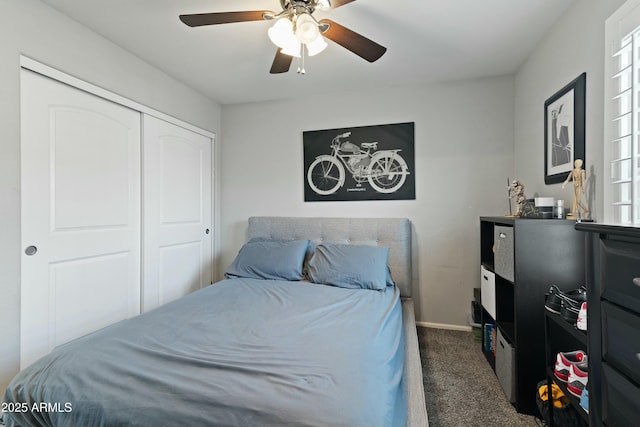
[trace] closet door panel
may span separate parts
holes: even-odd
[[[158,286],[159,304],[165,303],[185,295],[207,285],[207,277],[202,277],[201,270],[204,268],[203,263],[204,254],[201,242],[197,241],[191,242],[187,242],[180,244],[172,244],[164,245],[159,248],[159,275]]]
[[[128,127],[114,118],[85,108],[52,106],[50,110],[54,134],[51,143],[52,155],[50,159],[52,188],[54,204],[53,209],[56,230],[83,227],[96,227],[105,226],[116,227],[126,225],[129,220],[129,189],[131,177],[129,173],[129,150]],[[77,203],[80,199],[92,203]]]
[[[144,116],[143,181],[144,192],[143,201],[144,218],[143,293],[143,310],[146,311],[178,298],[211,283],[212,275],[212,217],[211,200],[212,160],[211,156],[212,142],[210,138],[150,116]]]
[[[126,252],[91,257],[52,264],[50,272],[50,282],[51,296],[50,307],[54,308],[51,318],[50,331],[55,343],[63,343],[96,330],[137,313],[136,307],[130,307],[128,273],[138,267],[129,265],[131,258]]]
[[[21,320],[21,367],[26,366],[58,345],[140,312],[140,113],[27,70],[21,70],[21,195],[22,199]]]

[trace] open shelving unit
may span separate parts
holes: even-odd
[[[495,217],[480,217],[480,246],[481,282],[484,275],[490,276],[491,295],[485,295],[486,285],[482,290],[483,307],[486,299],[492,301],[491,311],[495,310],[492,316],[484,306],[482,312],[482,324],[496,324],[500,345],[495,352],[485,350],[485,334],[483,333],[483,352],[488,362],[494,370],[503,389],[518,412],[539,415],[535,399],[536,385],[548,376],[545,360],[545,314],[544,306],[545,294],[554,283],[563,289],[574,288],[584,284],[585,271],[584,264],[584,236],[574,229],[575,222],[566,220]]]

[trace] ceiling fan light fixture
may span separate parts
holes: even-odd
[[[303,13],[298,15],[296,19],[296,23],[295,36],[301,43],[308,44],[314,41],[318,38],[319,34],[318,24],[316,22],[308,13]]]
[[[292,40],[296,38],[293,32],[293,24],[288,18],[282,17],[276,21],[274,25],[268,30],[268,35],[271,41],[277,46],[281,48],[285,48],[289,44],[291,44]]]
[[[369,62],[375,62],[387,51],[385,47],[329,19],[316,20],[313,16],[314,11],[318,9],[337,9],[356,0],[279,0],[282,10],[278,13],[268,10],[238,11],[188,14],[179,15],[179,19],[187,26],[192,27],[254,21],[274,20],[273,26],[267,30],[270,39],[278,48],[270,72],[272,74],[279,74],[289,71],[293,56],[300,58],[299,65],[299,73],[304,74],[304,62],[305,56],[314,56],[321,52],[327,47],[325,37]]]
[[[326,42],[322,36],[318,36],[315,40],[311,42],[306,44],[307,50],[309,56],[313,56],[321,52],[327,47],[327,43]]]

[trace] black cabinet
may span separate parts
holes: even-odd
[[[496,332],[493,338],[483,334],[483,349],[487,358],[496,372],[503,388],[518,412],[538,415],[535,399],[536,384],[547,376],[545,358],[545,313],[544,306],[545,294],[553,283],[564,290],[574,289],[585,283],[584,248],[584,236],[575,230],[575,222],[565,220],[492,217],[480,217],[480,234],[481,282],[488,271],[492,275],[482,288],[483,314],[483,329],[492,329],[484,326],[496,324]],[[493,339],[493,352],[487,348],[487,339]],[[487,289],[491,284],[493,278],[493,292],[487,295]],[[484,300],[495,303],[495,307],[487,307]]]
[[[591,426],[640,426],[640,228],[581,223],[576,225],[576,229],[587,233],[587,274],[588,282],[587,293],[589,368],[589,418]]]

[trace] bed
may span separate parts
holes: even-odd
[[[2,404],[4,424],[10,426],[351,426],[428,426],[411,291],[411,225],[407,219],[305,218],[293,217],[251,217],[248,222],[248,239],[226,272],[226,279],[137,317],[113,325],[63,345],[17,374],[4,393]]]

